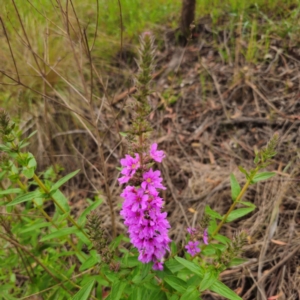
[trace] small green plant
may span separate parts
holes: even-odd
[[[227,268],[245,261],[240,257],[247,235],[245,230],[238,231],[232,240],[220,233],[224,224],[246,216],[255,209],[255,204],[242,200],[250,185],[271,178],[276,173],[260,171],[271,163],[274,156],[278,135],[274,136],[266,147],[255,154],[254,168],[248,171],[241,167],[239,169],[245,177],[245,184],[241,187],[234,175],[230,176],[232,204],[223,216],[206,205],[204,218],[193,228],[187,228],[187,245],[182,249],[167,237],[170,226],[167,220],[167,215],[163,210],[163,200],[159,194],[159,189],[165,189],[160,171],[155,169],[156,163],[160,163],[167,154],[158,149],[158,145],[151,142],[151,127],[147,120],[152,109],[146,100],[150,92],[154,52],[152,35],[147,32],[141,39],[140,57],[138,61],[139,71],[135,81],[137,91],[134,96],[136,100],[132,107],[133,113],[132,127],[125,134],[129,153],[121,162],[122,167],[119,182],[127,185],[121,195],[124,199],[121,214],[125,221],[130,239],[121,235],[110,240],[96,209],[102,204],[102,199],[87,200],[89,205],[76,220],[72,214],[69,202],[59,189],[80,171],[75,171],[57,180],[51,174],[51,169],[41,174],[36,173],[37,164],[33,155],[25,150],[32,135],[23,140],[21,132],[4,110],[0,110],[0,131],[2,139],[0,169],[0,194],[1,200],[0,229],[0,262],[1,298],[6,299],[26,299],[35,295],[40,295],[46,299],[108,299],[112,300],[125,299],[147,299],[198,300],[205,291],[212,291],[228,299],[242,299],[219,280],[219,274]],[[129,247],[128,242],[132,243],[134,247]]]

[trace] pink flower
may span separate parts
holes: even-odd
[[[149,171],[144,173],[143,176],[144,181],[142,182],[141,187],[145,190],[149,189],[147,190],[151,193],[155,193],[156,189],[156,188],[163,189],[167,189],[160,183],[162,182],[162,178],[160,176],[161,174],[159,170],[154,171],[153,172],[152,167]]]
[[[195,235],[197,233],[197,229],[192,227],[188,227],[187,230],[190,235]]]
[[[124,176],[118,179],[118,180],[120,184],[123,184],[128,182],[131,178],[130,176]]]
[[[208,245],[208,233],[206,228],[203,233],[203,240],[204,244]]]
[[[126,155],[125,158],[121,159],[120,161],[123,168],[121,172],[122,176],[123,175],[125,176],[118,179],[119,183],[122,184],[128,182],[132,177],[140,166],[140,161],[139,154],[137,153],[135,153],[135,158],[131,157],[130,155]]]
[[[153,266],[152,268],[155,270],[159,270],[162,271],[163,270],[163,266],[162,262],[156,261]]]
[[[198,247],[198,246],[200,242],[198,241],[192,242],[194,241],[190,241],[185,247],[186,248],[188,253],[192,256],[194,256],[202,250]]]
[[[150,150],[150,154],[151,158],[157,162],[162,162],[162,161],[165,156],[164,151],[160,150],[159,152],[157,149],[157,145],[158,147],[157,143],[153,143],[155,144],[152,144]]]

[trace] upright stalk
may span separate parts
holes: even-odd
[[[252,178],[253,177],[249,178],[243,187],[236,199],[230,207],[229,209],[221,221],[218,225],[217,227],[212,234],[209,239],[210,242],[213,238],[219,231],[223,225],[226,221],[231,212],[233,211],[236,206],[242,198],[251,183],[252,179]]]

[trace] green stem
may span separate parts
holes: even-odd
[[[50,192],[44,184],[35,173],[33,176],[34,181],[39,185],[39,186],[46,194],[50,195]],[[69,214],[67,217],[67,218],[76,228],[82,232],[85,236],[86,237],[90,240],[89,236],[86,233],[76,222]],[[53,196],[50,196],[53,201],[61,211],[65,214],[66,212],[64,208],[57,202]]]
[[[229,215],[234,209],[241,199],[245,193],[249,186],[251,182],[251,179],[249,179],[245,184],[239,194],[235,201],[231,206],[221,221],[218,225],[217,227],[212,234],[209,240],[211,240],[219,231],[223,225],[226,221]]]
[[[233,211],[236,206],[240,201],[244,195],[252,181],[258,170],[259,170],[259,166],[257,166],[254,171],[248,179],[236,199],[230,207],[229,209],[210,237],[209,240],[210,242],[216,234],[218,234],[219,231],[223,225],[226,221],[231,212]]]
[[[54,197],[50,195],[50,192],[44,184],[34,172],[33,178],[39,186],[45,193],[49,195],[52,200],[63,213],[65,214],[66,212],[62,206],[56,201]],[[67,217],[67,218],[76,228],[84,234],[86,238],[92,242],[89,237],[86,233],[75,221],[69,214]],[[18,184],[19,184],[21,188],[26,190],[26,188],[18,178]],[[19,150],[17,150],[17,154],[21,159],[22,157],[22,156]],[[14,142],[12,142],[12,146],[16,149],[18,149]]]
[[[45,209],[40,208],[40,207],[32,198],[33,203],[35,204],[37,208],[45,218],[47,220],[56,228],[58,229],[58,228],[52,220],[50,216],[43,210]],[[75,252],[77,252],[83,259],[84,257],[85,256],[81,253],[70,239],[67,239],[68,242]],[[27,189],[25,185],[18,179],[17,178],[17,182],[18,184],[24,192],[27,192]],[[38,179],[42,184],[45,188],[46,190],[46,188],[37,176]],[[45,189],[44,191],[46,192]],[[36,176],[35,174],[34,176]]]
[[[3,239],[20,248],[25,252],[39,265],[57,282],[59,283],[60,281],[60,279],[55,276],[47,267],[47,266],[32,254],[27,248],[20,244],[16,241],[7,237],[4,235],[0,233],[0,237]],[[72,293],[63,285],[61,285],[64,290],[65,290],[72,295]]]
[[[45,209],[40,208],[33,199],[32,201],[45,218],[47,220],[56,228],[58,227],[53,223],[53,222],[51,218],[44,210]],[[33,178],[37,183],[42,190],[46,193],[49,194],[50,192],[40,179],[39,180],[38,176],[34,173]],[[74,219],[69,216],[66,218],[73,224],[82,232],[83,232],[88,239],[90,239],[89,238],[85,232],[79,226],[74,220]],[[70,239],[67,239],[68,242],[75,252],[77,252],[83,259],[84,257],[85,256],[81,253]],[[24,192],[28,192],[26,186],[19,180],[21,179],[17,179],[18,184]],[[52,196],[50,196],[51,198],[54,202],[63,212],[63,213],[67,213],[66,212]],[[19,151],[17,156],[21,157],[21,155]]]

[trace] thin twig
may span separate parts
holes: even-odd
[[[32,55],[39,70],[40,74],[40,76],[44,77],[44,75],[39,64],[37,60],[37,58],[29,40],[29,39],[20,15],[19,12],[19,11],[16,5],[15,0],[11,0],[13,3],[13,5],[17,14],[18,19],[22,29],[24,35],[27,43],[27,47],[28,47]]]
[[[229,114],[227,111],[225,103],[223,96],[223,95],[220,90],[219,84],[214,74],[208,70],[208,68],[202,60],[201,64],[206,71],[211,77],[213,80],[218,94],[223,108],[223,110],[227,120],[229,120],[230,119]]]
[[[250,294],[254,288],[258,287],[258,284],[262,281],[263,281],[275,271],[281,266],[283,265],[297,253],[300,249],[300,245],[298,245],[294,250],[287,255],[273,267],[262,275],[262,277],[257,281],[255,285],[248,289],[245,295],[242,296],[246,299]]]
[[[91,53],[94,47],[97,36],[99,23],[99,0],[96,0],[96,26],[94,34],[94,38],[90,49],[89,50]]]
[[[17,74],[18,82],[20,82],[20,78],[16,62],[11,46],[8,36],[4,23],[1,16],[0,15],[0,20],[3,30],[4,34],[8,44],[10,53],[12,58],[16,73]]]

